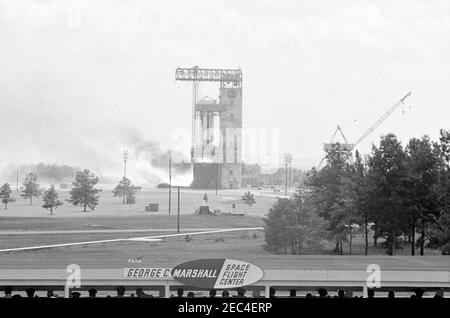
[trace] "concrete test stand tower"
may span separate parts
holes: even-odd
[[[193,165],[194,179],[191,186],[195,188],[216,188],[229,189],[241,187],[242,171],[242,71],[238,69],[203,69],[196,66],[192,68],[176,68],[175,80],[184,81],[191,81],[193,85],[192,108],[192,136],[191,159]],[[198,99],[198,86],[201,81],[219,82],[220,88],[218,101],[209,97]]]

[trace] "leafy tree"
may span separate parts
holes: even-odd
[[[356,151],[354,163],[349,152],[342,151],[339,147],[332,148],[326,155],[327,163],[321,170],[313,169],[306,175],[305,184],[309,203],[328,224],[328,238],[336,244],[335,250],[342,254],[342,243],[348,241],[350,253],[352,246],[353,228],[359,225],[363,226],[365,241],[365,254],[368,255],[368,243],[369,225],[373,230],[374,243],[376,247],[378,238],[384,238],[383,244],[389,255],[393,255],[405,236],[411,241],[411,254],[414,255],[416,246],[420,246],[420,254],[423,255],[426,246],[440,249],[443,254],[450,254],[450,215],[450,131],[441,130],[439,142],[433,142],[426,136],[419,138],[412,138],[404,148],[393,133],[382,137],[378,146],[373,145],[371,154],[367,156],[367,164],[362,162],[360,154]],[[288,202],[276,207],[282,211],[290,211]],[[283,218],[293,224],[295,218]],[[417,232],[421,237],[416,240]],[[287,235],[286,231],[278,235]]]
[[[35,181],[37,181],[37,177],[34,173],[30,172],[30,173],[26,174],[26,176],[23,183],[23,187],[21,189],[22,192],[21,195],[24,199],[29,199],[30,205],[32,205],[32,198],[34,197],[38,197],[42,194],[39,188],[39,184]]]
[[[439,144],[440,148],[440,155],[443,162],[447,169],[449,167],[450,161],[450,130],[445,130],[441,129],[440,132]]]
[[[261,167],[257,164],[244,164],[242,170],[242,185],[249,185],[253,187],[265,186],[272,185],[285,185],[286,172],[284,168],[280,168],[272,173],[262,173]],[[305,175],[304,171],[292,167],[292,168],[289,172],[292,184],[300,185],[303,181]]]
[[[15,198],[11,196],[12,191],[10,185],[7,183],[5,183],[0,189],[0,197],[4,205],[4,209],[7,210],[8,206],[9,203],[14,202],[15,202]]]
[[[6,166],[2,172],[2,176],[4,174],[6,180],[16,180],[16,168],[20,171],[33,172],[41,182],[50,183],[61,183],[74,178],[76,173],[77,169],[73,167],[65,165],[49,164],[40,163],[36,164],[32,164],[20,165],[18,168],[16,164],[11,164]]]
[[[302,253],[307,248],[311,248],[319,246],[324,233],[324,221],[316,214],[311,205],[308,204],[305,199],[296,194],[293,198],[288,199],[284,198],[280,198],[273,206],[264,220],[265,242],[266,242],[265,249],[272,252],[285,254],[289,251],[293,255]]]
[[[279,199],[270,210],[266,219],[264,219],[264,223],[265,240],[266,244],[265,248],[270,251],[278,253],[279,252],[287,253],[289,238],[288,232],[286,230],[290,225],[287,219],[292,217],[295,208],[294,207],[291,200],[287,199]]]
[[[343,242],[348,242],[350,254],[352,247],[352,238],[354,233],[354,229],[362,225],[365,239],[365,254],[368,255],[368,243],[369,225],[372,219],[371,211],[375,209],[371,206],[371,202],[369,191],[370,186],[365,165],[359,152],[355,152],[355,160],[352,162],[350,153],[339,149],[339,147],[335,147],[328,151],[326,158],[328,163],[319,171],[313,169],[308,175],[305,183],[312,193],[315,207],[319,210],[319,214],[329,223],[329,239],[335,241],[335,252],[343,254]]]
[[[384,245],[387,249],[387,255],[394,255],[396,249],[400,246],[398,237],[409,230],[405,220],[407,217],[403,203],[403,187],[406,175],[406,155],[401,144],[393,133],[382,137],[380,143],[379,147],[373,146],[371,156],[369,156],[369,166],[368,177],[371,184],[369,196],[372,198],[372,206],[377,209],[376,214],[372,217],[375,224],[375,237],[385,237]]]
[[[340,147],[335,147],[328,151],[326,157],[326,165],[320,170],[312,169],[308,175],[305,181],[306,186],[311,190],[311,197],[312,203],[318,211],[318,214],[328,222],[329,228],[329,239],[335,241],[335,252],[343,254],[342,243],[347,240],[348,230],[347,226],[353,217],[351,216],[354,212],[348,201],[349,197],[344,197],[342,192],[343,180],[350,176],[350,165],[351,153],[340,149]]]
[[[418,229],[421,235],[418,241],[420,245],[420,255],[424,255],[425,242],[428,238],[429,227],[436,222],[440,214],[438,181],[439,177],[439,163],[440,159],[438,150],[434,149],[429,137],[425,136],[420,139],[412,138],[409,142],[406,148],[407,158],[406,162],[407,166],[407,175],[405,180],[404,199],[404,204],[408,212],[408,221],[410,225],[411,247],[411,255],[415,255],[415,234]]]
[[[440,164],[438,180],[439,186],[439,201],[442,214],[449,213],[450,209],[450,130],[447,131],[441,130],[441,134],[438,147],[439,151],[440,160]]]
[[[142,189],[142,187],[138,186],[130,185],[129,189],[126,192],[126,203],[130,205],[134,204],[136,201],[136,193]]]
[[[352,254],[352,240],[354,233],[354,229],[358,229],[360,224],[364,226],[365,245],[365,254],[368,255],[368,211],[366,205],[366,184],[364,167],[358,151],[355,153],[356,161],[350,165],[350,169],[348,175],[342,178],[341,182],[340,199],[335,205],[334,208],[333,219],[338,219],[334,233],[341,236],[338,240],[340,242],[339,251],[342,255],[342,241],[349,241],[349,253]]]
[[[242,197],[242,200],[249,206],[250,206],[256,203],[255,196],[249,191],[246,191]]]
[[[93,172],[92,174],[87,168],[84,171],[76,173],[76,177],[74,182],[72,182],[72,189],[69,191],[70,199],[66,200],[74,205],[78,205],[83,207],[83,212],[86,212],[88,207],[93,211],[98,204],[98,201],[100,197],[98,193],[102,191],[94,186],[98,183],[98,179]]]
[[[440,130],[440,137],[438,146],[439,150],[440,164],[438,179],[439,186],[438,189],[438,197],[440,208],[440,218],[430,227],[429,236],[430,247],[436,248],[440,249],[443,255],[450,255],[450,131]]]
[[[44,192],[43,197],[44,204],[41,206],[44,208],[50,210],[50,215],[53,215],[53,210],[62,205],[63,203],[62,201],[58,200],[58,195],[53,184],[49,189]]]
[[[131,180],[125,177],[123,177],[121,181],[119,183],[113,190],[114,197],[121,197],[123,201],[123,204],[128,204],[133,205],[136,201],[136,193],[141,190],[141,187],[132,185]]]
[[[441,215],[437,222],[431,226],[430,230],[429,239],[429,247],[436,248],[440,250],[443,255],[450,255],[450,211]]]
[[[114,197],[119,197],[123,199],[122,203],[125,204],[126,202],[126,193],[130,187],[131,183],[130,179],[123,177],[119,182],[117,186],[112,190]]]
[[[243,164],[242,169],[242,175],[257,175],[261,173],[261,167],[257,164]]]
[[[368,195],[368,190],[369,186],[367,178],[367,170],[360,154],[357,150],[355,156],[355,161],[351,166],[351,174],[349,178],[343,180],[343,184],[342,191],[345,196],[348,197],[352,205],[353,210],[351,214],[351,222],[350,226],[354,224],[362,225],[365,241],[365,255],[368,255],[369,241],[368,243],[369,228],[369,224],[371,217],[370,213],[371,209],[370,202],[370,198]],[[350,229],[350,233],[353,227],[350,227]],[[351,233],[350,234],[351,239]]]
[[[43,179],[52,182],[61,182],[64,180],[71,179],[75,176],[76,170],[75,168],[65,165],[60,165],[54,164],[50,165],[48,164],[40,163],[36,165],[30,165],[30,171],[34,171],[41,181]]]

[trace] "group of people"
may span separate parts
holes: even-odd
[[[12,294],[12,287],[5,287],[4,292],[4,298],[22,298],[22,294]],[[137,288],[135,293],[130,294],[130,297],[136,297],[140,298],[147,297],[154,297],[145,293],[142,288]],[[26,298],[40,298],[36,294],[36,289],[32,288],[25,289]],[[125,293],[126,289],[122,286],[116,287],[116,294],[113,298],[120,298],[125,297]],[[97,298],[98,291],[94,288],[90,288],[88,291],[88,298]],[[61,296],[56,295],[53,290],[47,290],[47,294],[46,298],[60,298]],[[70,292],[70,298],[81,298],[81,293],[77,291]],[[113,296],[108,295],[107,298],[108,298]]]
[[[414,289],[412,296],[411,294],[409,298],[416,298],[420,299],[424,297],[423,296],[425,292],[423,289],[418,288]],[[326,298],[330,297],[328,294],[327,290],[323,288],[319,288],[318,290],[319,298]],[[339,289],[336,296],[333,297],[336,298],[347,298],[348,296],[344,290],[340,289]],[[373,289],[368,289],[367,294],[367,298],[375,298],[375,290]],[[434,298],[443,298],[444,294],[442,290],[438,290],[433,297]],[[396,297],[394,291],[390,290],[389,292],[388,290],[387,298],[392,299]],[[306,294],[306,298],[310,298],[315,297],[310,294]],[[295,290],[291,290],[291,296],[294,291],[295,294]],[[358,298],[357,296],[354,296],[354,298]],[[360,296],[359,298],[364,298]]]
[[[223,298],[227,298],[234,297],[243,298],[247,297],[245,295],[246,291],[244,289],[240,288],[241,289],[238,289],[235,296],[231,296],[229,291],[227,290],[223,290],[221,294],[222,299]],[[177,295],[171,297],[182,298],[186,297],[189,298],[193,298],[195,297],[195,293],[191,291],[186,294],[186,296],[184,295],[184,291],[182,288],[178,288],[180,289],[177,289]],[[217,292],[217,290],[213,289],[212,288],[209,292],[209,298],[216,298],[218,297]]]
[[[116,288],[116,295],[112,296],[107,294],[106,298],[123,298],[127,297],[132,298],[151,298],[155,296],[146,294],[142,288],[136,288],[135,293],[131,293],[127,296],[125,295],[126,291],[125,286],[120,286]],[[319,288],[316,295],[309,293],[306,294],[305,298],[348,298],[353,296],[347,294],[343,289],[339,289],[336,296],[331,297],[325,288]],[[223,290],[221,294],[221,298],[227,298],[231,297],[242,298],[247,298],[246,291],[243,288],[237,289],[236,293],[233,297],[228,290]],[[189,291],[186,295],[183,288],[177,288],[176,295],[170,296],[176,298],[192,298],[196,297],[195,292]],[[4,292],[4,298],[22,298],[20,294],[13,294],[13,291],[11,287],[5,287]],[[38,298],[35,288],[28,288],[24,290],[27,298]],[[413,298],[423,298],[424,290],[417,288],[410,297]],[[94,288],[90,288],[88,291],[88,298],[96,298],[98,291]],[[70,298],[81,298],[81,293],[77,291],[70,292]],[[217,290],[211,289],[209,292],[209,298],[214,298],[218,297]],[[375,289],[369,289],[367,293],[367,298],[375,298]],[[60,298],[51,290],[47,290],[47,298]],[[294,298],[298,297],[296,289],[291,289],[289,292],[289,297]],[[275,288],[270,288],[269,297],[273,298],[277,297]],[[437,291],[433,297],[434,298],[443,298],[444,296],[443,291]],[[258,291],[254,290],[251,296],[253,298],[260,298],[261,296]],[[396,297],[394,291],[389,291],[387,297],[392,299]],[[355,296],[352,298],[363,298],[361,297]]]

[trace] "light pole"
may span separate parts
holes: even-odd
[[[123,200],[123,204],[125,204],[126,200],[125,197],[126,193],[125,192],[126,172],[126,168],[128,157],[128,150],[124,150],[123,152],[124,168],[124,181],[123,179],[124,184],[123,187],[124,185],[122,196]]]
[[[177,211],[177,233],[181,232],[180,231],[180,186],[178,186],[178,194]]]
[[[291,154],[290,153],[289,169],[289,188],[291,187],[292,179],[292,165],[293,155]]]
[[[169,159],[169,194],[168,192],[169,197],[168,212],[170,216],[171,210],[171,170],[172,160],[170,156]]]
[[[126,166],[128,158],[128,150],[124,150],[123,152],[124,168],[124,179],[126,176]]]
[[[218,192],[219,185],[220,179],[219,179],[220,177],[220,164],[221,163],[217,162],[217,176],[216,189],[215,193],[217,196]]]
[[[288,180],[288,164],[290,164],[292,160],[292,154],[286,153],[284,154],[285,172],[285,196],[287,196]]]

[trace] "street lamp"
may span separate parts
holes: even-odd
[[[291,165],[292,159],[292,154],[288,153],[286,153],[284,154],[285,172],[286,175],[285,180],[285,196],[287,196],[288,180],[288,164]]]
[[[128,150],[124,150],[123,152],[124,168],[124,179],[126,178],[126,166],[128,158]],[[123,180],[124,184],[123,192],[122,195],[123,203],[124,205],[126,201],[125,196],[126,196],[125,189],[125,182],[127,181]]]
[[[126,177],[126,165],[128,158],[128,150],[124,150],[123,152],[124,168],[124,177]]]
[[[171,177],[172,164],[172,160],[170,156],[169,158],[169,194],[168,192],[169,197],[168,210],[169,216],[171,212],[171,181],[172,175]]]

